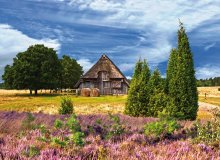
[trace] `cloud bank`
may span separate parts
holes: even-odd
[[[0,40],[1,38],[0,45],[0,75],[4,74],[3,73],[4,68],[7,64],[11,64],[13,60],[17,53],[24,51],[31,45],[38,44],[43,44],[48,47],[55,48],[53,49],[59,50],[60,46],[60,43],[55,39],[40,39],[40,40],[29,37],[21,32],[15,29],[11,26],[6,24],[0,24]]]

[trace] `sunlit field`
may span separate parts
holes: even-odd
[[[0,110],[3,111],[8,111],[29,112],[36,112],[36,113],[40,112],[52,114],[57,114],[61,99],[60,98],[65,95],[52,94],[46,93],[48,94],[41,94],[40,92],[38,96],[30,96],[27,91],[14,91],[0,90]],[[74,95],[69,95],[71,98],[74,104],[74,108],[76,113],[79,114],[88,114],[109,113],[107,112],[114,113],[123,113],[124,108],[126,99],[127,96],[112,96],[90,97],[78,97]]]
[[[47,91],[39,92],[39,96],[30,96],[28,90],[23,90],[19,91],[15,90],[0,90],[0,111],[8,111],[29,112],[38,113],[40,112],[50,114],[57,114],[61,99],[65,95],[55,94],[51,94]],[[115,114],[116,113],[123,114],[124,108],[126,101],[127,95],[121,96],[112,96],[90,97],[78,97],[74,95],[69,95],[74,103],[74,107],[76,114],[104,114],[111,113]],[[199,96],[199,101],[208,103],[218,105],[220,106],[220,97],[218,93],[217,87],[199,87],[198,89],[200,93]],[[212,116],[208,109],[200,108],[198,112],[198,119],[210,119]],[[205,91],[209,93],[206,99],[203,95]]]

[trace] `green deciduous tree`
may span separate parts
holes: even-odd
[[[12,66],[8,65],[6,65],[4,70],[4,74],[2,76],[3,81],[4,79],[4,83],[3,84],[5,88],[9,89],[13,89],[14,78],[14,74]]]
[[[62,69],[60,84],[61,82],[61,88],[65,88],[63,89],[69,88],[73,88],[75,84],[76,84],[80,77],[83,73],[82,67],[78,64],[76,60],[71,58],[68,56],[64,55],[60,61],[61,61]]]
[[[31,94],[33,89],[34,90],[36,95],[39,89],[54,89],[58,84],[59,77],[61,70],[61,66],[58,58],[56,52],[52,48],[48,48],[43,45],[33,45],[35,46],[31,46],[26,50],[28,51],[22,52],[17,54],[16,58],[13,59],[13,63],[12,66],[6,66],[5,71],[3,78],[4,82],[8,88],[23,89],[29,89]]]

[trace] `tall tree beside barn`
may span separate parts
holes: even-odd
[[[140,88],[141,87],[140,84],[140,79],[142,71],[142,68],[143,62],[140,60],[136,63],[134,73],[130,84],[130,88],[128,94],[128,96],[125,108],[125,114],[127,114],[133,116],[138,116],[140,115],[139,110],[140,104],[138,100]]]
[[[178,44],[177,53],[175,53],[171,54],[171,56],[175,55],[178,57],[174,58],[170,57],[170,61],[168,67],[168,73],[167,78],[169,86],[168,92],[170,97],[174,98],[174,102],[175,106],[176,107],[171,110],[171,114],[177,117],[178,118],[195,120],[196,118],[198,107],[198,97],[196,83],[195,73],[194,66],[193,57],[187,35],[182,23],[180,23],[180,28],[178,31]],[[171,65],[173,63],[176,65]],[[181,115],[181,117],[178,116]]]
[[[137,101],[139,101],[140,105],[139,103],[139,114],[142,116],[146,116],[148,112],[148,108],[149,98],[150,97],[148,88],[148,84],[150,77],[151,76],[149,67],[147,62],[145,61],[147,60],[144,60],[142,66],[142,71],[140,75],[140,88],[139,95]]]
[[[61,60],[60,60],[62,68],[62,70],[60,78],[61,88],[65,88],[63,89],[69,88],[73,88],[74,86],[80,78],[80,77],[83,73],[82,67],[78,64],[76,60],[71,58],[71,57],[64,55],[63,56]]]
[[[150,78],[148,86],[148,90],[150,97],[148,105],[148,116],[156,117],[158,116],[158,112],[162,112],[167,106],[169,102],[168,96],[165,93],[165,80],[162,78],[160,73],[158,69],[155,69]]]
[[[172,49],[170,55],[168,62],[168,64],[166,74],[166,82],[165,91],[168,95],[170,89],[171,90],[172,90],[176,88],[175,80],[175,76],[177,69],[177,59],[178,54],[176,49]]]
[[[148,84],[150,76],[150,70],[146,61],[146,60],[143,61],[139,60],[136,64],[135,70],[132,79],[130,86],[129,92],[128,93],[128,97],[125,109],[125,113],[132,116],[146,116],[146,115],[148,111],[149,93],[148,92]]]

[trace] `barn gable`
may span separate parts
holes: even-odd
[[[79,81],[75,86],[77,88],[99,88],[101,92],[101,94],[118,94],[116,93],[123,94],[127,94],[127,89],[128,91],[129,84],[126,78],[116,65],[105,55],[102,55],[101,57],[93,67],[87,72],[83,75]]]

